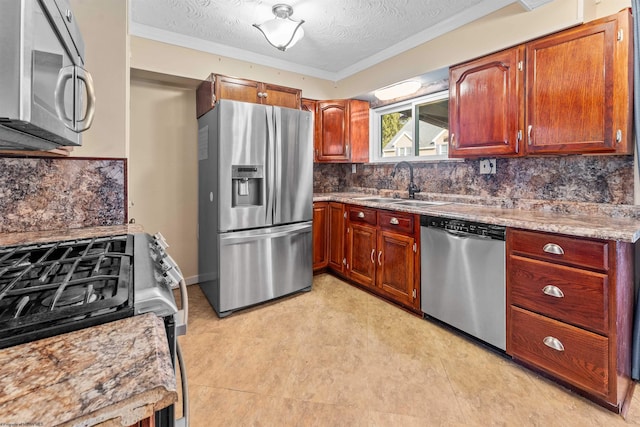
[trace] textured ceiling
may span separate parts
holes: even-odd
[[[262,64],[331,80],[339,80],[505,6],[517,0],[291,0],[287,3],[294,8],[293,19],[304,20],[305,37],[289,50],[282,52],[272,47],[252,25],[273,18],[271,7],[280,1],[246,0],[130,0],[130,34]]]

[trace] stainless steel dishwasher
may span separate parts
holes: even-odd
[[[505,227],[439,217],[421,216],[421,309],[426,315],[446,323],[502,350],[506,349],[505,255]]]

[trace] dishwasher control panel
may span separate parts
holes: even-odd
[[[422,215],[421,218],[421,226],[424,227],[438,228],[458,233],[480,236],[498,240],[505,240],[505,236],[506,228],[502,226],[493,225],[457,219],[429,216]]]

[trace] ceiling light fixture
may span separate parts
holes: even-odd
[[[280,50],[284,51],[291,47],[301,39],[304,35],[304,31],[301,26],[306,21],[293,21],[290,17],[293,13],[293,8],[285,4],[275,4],[272,9],[275,18],[267,21],[260,25],[254,23],[253,26],[260,30],[270,44]]]
[[[391,85],[381,89],[375,91],[374,96],[380,100],[384,101],[401,97],[406,96],[413,94],[419,90],[422,85],[419,81],[411,80]]]

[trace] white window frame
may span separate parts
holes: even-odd
[[[449,160],[448,154],[429,156],[418,156],[414,155],[408,156],[383,157],[381,147],[381,121],[382,116],[391,113],[411,109],[415,128],[415,116],[417,106],[425,103],[447,99],[449,95],[448,90],[443,91],[381,107],[370,110],[370,139],[369,143],[370,147],[369,163],[396,163],[399,161],[408,161],[421,162]]]

